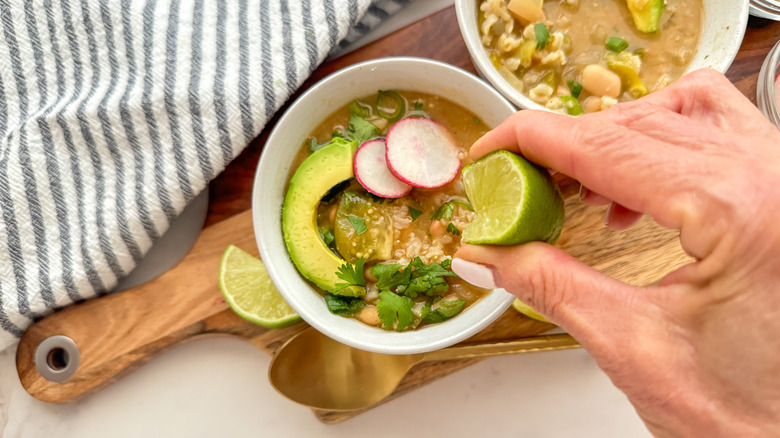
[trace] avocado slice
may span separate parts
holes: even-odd
[[[665,8],[665,0],[627,0],[627,5],[636,26],[639,31],[646,33],[658,32],[660,20]]]
[[[325,291],[346,296],[361,296],[365,294],[365,288],[356,286],[341,288],[337,283],[345,283],[337,275],[338,269],[346,262],[329,249],[322,239],[317,224],[317,208],[322,198],[334,186],[353,177],[353,158],[357,143],[334,138],[334,141],[318,150],[303,161],[291,179],[285,198],[282,211],[282,231],[289,255],[300,273],[306,278]]]

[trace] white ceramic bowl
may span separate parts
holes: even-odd
[[[780,42],[777,42],[770,51],[763,62],[757,81],[757,105],[760,111],[773,123],[780,128],[780,110],[778,100],[779,91],[776,86],[776,80],[780,71]]]
[[[315,85],[293,103],[277,123],[264,147],[255,176],[252,198],[254,231],[261,256],[273,281],[285,299],[305,321],[326,335],[345,344],[361,349],[390,354],[406,354],[430,351],[449,346],[477,333],[498,317],[513,302],[513,296],[501,289],[496,289],[453,318],[441,323],[424,326],[414,331],[396,332],[368,326],[352,318],[344,318],[330,313],[321,295],[299,274],[287,253],[282,234],[281,211],[286,183],[291,169],[291,163],[307,136],[321,121],[335,110],[354,99],[372,94],[381,89],[393,89],[419,91],[442,96],[472,111],[490,126],[495,126],[515,111],[512,105],[490,86],[475,76],[460,69],[440,62],[416,58],[385,58],[355,65],[332,74]]]
[[[697,52],[686,72],[702,68],[712,68],[723,73],[729,68],[740,47],[747,24],[749,12],[749,0],[703,0],[705,16],[700,42]],[[532,101],[511,85],[493,66],[482,44],[477,24],[478,5],[476,0],[455,0],[456,13],[461,32],[473,62],[479,73],[519,108],[546,110],[543,106]]]

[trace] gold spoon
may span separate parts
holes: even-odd
[[[575,348],[581,345],[568,334],[543,335],[510,341],[454,346],[423,354],[403,355],[382,354],[356,349],[333,340],[312,328],[308,328],[288,340],[275,355],[269,367],[269,380],[278,392],[296,402],[313,408],[336,411],[362,409],[376,404],[392,393],[410,369],[419,362],[486,357],[491,356]]]

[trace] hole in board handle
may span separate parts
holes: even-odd
[[[35,366],[40,375],[47,380],[57,383],[63,383],[73,376],[78,369],[80,354],[78,347],[72,339],[66,336],[60,335],[56,335],[45,339],[37,348],[35,354]]]

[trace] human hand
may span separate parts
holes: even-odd
[[[464,246],[455,255],[452,267],[463,278],[476,284],[502,286],[577,338],[619,389],[625,393],[652,433],[658,436],[780,436],[780,222],[775,215],[780,201],[780,133],[724,76],[711,70],[700,70],[682,78],[670,86],[634,102],[620,104],[606,111],[574,118],[540,111],[519,111],[475,143],[470,152],[474,160],[496,149],[507,149],[578,180],[585,186],[583,202],[609,205],[607,224],[624,229],[646,213],[663,226],[679,230],[682,248],[697,260],[666,276],[657,286],[636,287],[614,280],[545,243],[533,242],[514,247]],[[462,260],[472,261],[491,269],[486,270]]]

